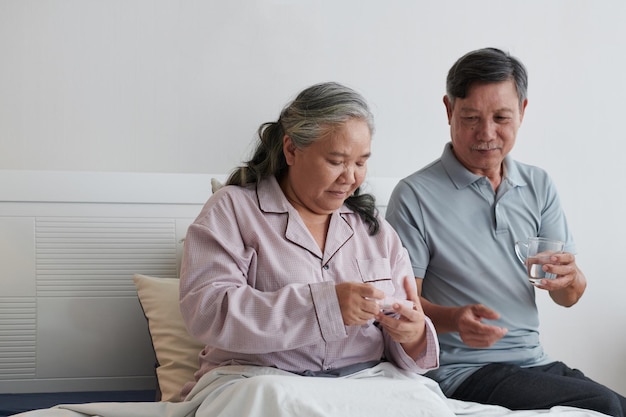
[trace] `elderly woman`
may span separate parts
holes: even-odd
[[[434,328],[420,307],[408,255],[394,230],[377,213],[372,196],[360,192],[371,153],[373,118],[364,99],[355,91],[337,83],[323,83],[305,89],[282,112],[277,121],[263,124],[259,129],[259,141],[252,159],[232,173],[224,186],[211,197],[187,233],[180,280],[181,310],[189,332],[207,346],[200,354],[200,368],[196,375],[196,381],[211,370],[236,365],[262,374],[276,369],[307,376],[344,376],[370,368],[382,361],[389,362],[399,369],[420,374],[438,366],[438,346]],[[195,382],[190,382],[183,391],[183,397],[189,393]]]

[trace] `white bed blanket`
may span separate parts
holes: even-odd
[[[177,403],[166,402],[150,403],[95,403],[71,405],[60,405],[53,408],[27,412],[16,415],[22,417],[82,417],[87,416],[110,417],[241,417],[370,417],[393,416],[430,417],[469,416],[481,417],[500,416],[524,417],[541,415],[567,417],[580,417],[605,416],[596,412],[566,407],[555,407],[549,410],[534,410],[512,411],[505,408],[458,401],[446,398],[435,382],[427,378],[399,370],[386,362],[373,368],[343,378],[326,378],[304,377],[270,368],[235,366],[222,367],[207,374],[196,385],[185,402]]]

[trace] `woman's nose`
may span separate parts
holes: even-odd
[[[354,166],[352,165],[346,165],[342,174],[342,177],[346,183],[351,184],[355,182],[356,180],[356,170]]]

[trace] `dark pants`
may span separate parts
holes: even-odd
[[[489,364],[476,371],[459,386],[453,394],[451,398],[479,403],[500,405],[513,410],[536,409],[548,409],[557,405],[569,406],[592,410],[616,417],[624,417],[626,409],[626,398],[587,377],[579,370],[571,369],[561,362],[555,362],[548,365],[538,367],[522,368],[518,366],[502,364]]]

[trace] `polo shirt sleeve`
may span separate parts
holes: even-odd
[[[420,278],[424,278],[429,261],[429,250],[424,238],[423,230],[424,226],[417,194],[410,184],[403,180],[397,184],[392,193],[386,211],[386,219],[396,231],[400,238],[403,245],[408,251],[414,276]]]
[[[554,184],[548,174],[544,172],[546,188],[545,193],[546,198],[541,215],[541,223],[538,235],[552,238],[557,237],[565,242],[565,251],[575,254],[576,250],[573,237],[570,231],[564,211],[562,207],[558,193]]]

